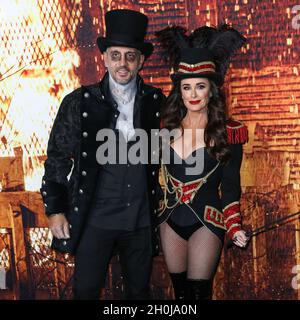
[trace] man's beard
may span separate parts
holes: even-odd
[[[115,75],[116,75],[114,79],[117,83],[125,85],[127,84],[136,76],[137,72],[132,71],[125,67],[121,67],[116,70]],[[117,77],[117,73],[120,71],[127,71],[125,72],[129,73],[129,78],[125,79],[123,79],[119,77]]]

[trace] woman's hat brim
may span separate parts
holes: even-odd
[[[170,77],[174,83],[179,81],[183,79],[194,78],[208,78],[208,79],[213,81],[217,86],[221,86],[223,83],[223,77],[218,73],[197,74],[191,73],[172,73]]]
[[[102,53],[105,52],[108,47],[114,46],[118,46],[134,48],[140,51],[147,59],[152,53],[154,48],[152,44],[151,43],[143,42],[126,41],[110,40],[104,37],[98,37],[97,40],[97,44],[99,48]]]

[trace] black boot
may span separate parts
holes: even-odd
[[[186,282],[187,272],[185,271],[186,272],[176,273],[169,273],[170,277],[172,281],[174,292],[175,300],[184,300],[185,298],[185,294]]]
[[[211,280],[201,279],[187,279],[186,284],[186,300],[211,300],[212,298],[212,282]]]

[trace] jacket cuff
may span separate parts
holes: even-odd
[[[228,236],[231,240],[236,232],[241,230],[241,222],[240,205],[238,201],[231,203],[224,208],[223,210],[224,218],[224,222],[227,232]]]
[[[44,179],[43,178],[42,185],[40,191],[44,203],[46,216],[50,216],[51,214],[62,213],[66,213],[66,212],[68,208],[67,202],[68,204],[68,194],[66,186],[63,185],[55,182]]]

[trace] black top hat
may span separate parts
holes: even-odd
[[[122,46],[135,48],[139,50],[146,58],[150,56],[153,51],[153,45],[150,43],[144,42],[144,36],[145,38],[148,22],[148,18],[143,14],[139,12],[131,10],[123,9],[125,10],[115,10],[107,12],[105,16],[106,28],[106,37],[98,37],[97,42],[99,48],[102,53],[110,46]]]
[[[168,27],[160,31],[156,32],[160,42],[165,50],[167,57],[175,71],[171,76],[173,82],[187,78],[196,78],[205,77],[215,82],[217,86],[221,86],[223,82],[230,60],[236,50],[242,46],[246,40],[238,31],[225,24],[221,24],[218,28],[205,26],[196,29],[188,36],[185,34],[187,30],[179,26]]]

